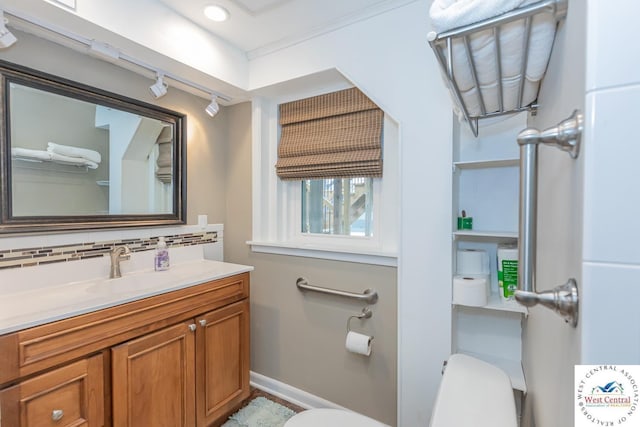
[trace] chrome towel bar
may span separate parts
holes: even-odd
[[[517,140],[520,147],[520,200],[519,241],[518,288],[515,292],[515,299],[522,305],[530,307],[540,304],[553,310],[563,317],[565,321],[573,326],[577,326],[579,302],[578,295],[578,289],[575,279],[571,278],[564,284],[553,289],[537,292],[535,279],[536,263],[537,206],[538,145],[543,144],[551,145],[569,153],[574,160],[578,156],[583,124],[583,114],[575,110],[571,117],[561,122],[558,126],[542,131],[531,128],[523,130],[518,136]]]
[[[310,291],[345,297],[366,302],[370,304],[375,304],[378,300],[378,295],[377,291],[371,289],[367,289],[361,294],[355,293],[334,289],[310,285],[304,277],[297,278],[296,285],[300,291]]]

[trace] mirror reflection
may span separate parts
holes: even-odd
[[[54,216],[75,216],[158,214],[173,214],[174,193],[172,161],[174,154],[174,125],[168,122],[107,106],[101,105],[16,83],[12,82],[8,85],[9,113],[9,134],[11,161],[11,213],[13,217]]]

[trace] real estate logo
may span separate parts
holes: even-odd
[[[637,412],[640,399],[640,365],[575,365],[575,427],[598,426],[640,426],[640,416]]]

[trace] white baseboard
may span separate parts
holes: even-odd
[[[250,384],[259,389],[306,409],[319,408],[328,408],[350,410],[337,404],[317,396],[279,381],[252,371],[250,373]]]

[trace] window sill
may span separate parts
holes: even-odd
[[[341,248],[331,248],[308,245],[293,244],[277,242],[248,241],[247,244],[250,245],[253,252],[314,258],[368,264],[397,267],[397,254],[370,251],[352,250]]]

